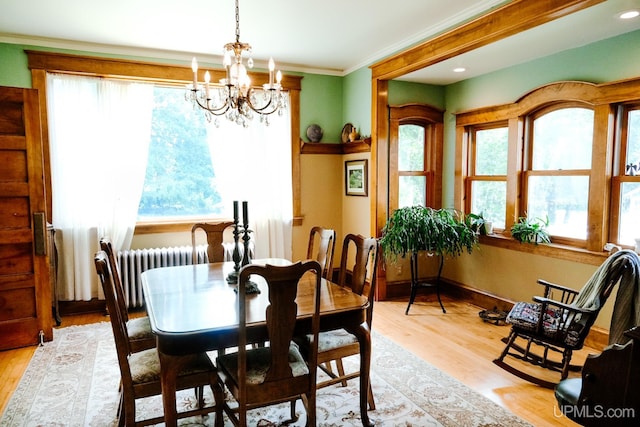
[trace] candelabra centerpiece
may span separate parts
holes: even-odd
[[[260,88],[253,87],[247,69],[253,68],[253,59],[251,55],[251,44],[240,42],[239,15],[239,3],[235,0],[236,36],[235,41],[224,45],[223,65],[226,72],[226,78],[220,79],[219,84],[212,84],[209,70],[204,73],[204,87],[198,83],[198,64],[195,56],[192,61],[193,83],[187,86],[186,98],[203,110],[208,121],[215,117],[215,124],[219,125],[218,116],[224,116],[228,119],[247,128],[255,113],[260,116],[260,121],[269,124],[268,116],[278,111],[280,115],[286,107],[286,97],[281,87],[282,74],[279,70],[275,72],[275,64],[272,57],[269,61],[269,81]],[[248,56],[246,67],[242,56]]]

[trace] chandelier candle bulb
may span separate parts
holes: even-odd
[[[270,58],[269,63],[269,85],[271,86],[273,85],[273,81],[275,66],[275,62],[274,64],[273,58]]]
[[[205,82],[205,90],[207,102],[210,98],[210,75],[209,71],[206,71],[204,76]]]
[[[193,90],[197,90],[197,74],[198,66],[196,58],[194,57],[192,60],[193,81]]]

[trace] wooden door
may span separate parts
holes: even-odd
[[[49,278],[50,270],[47,253],[44,177],[41,125],[37,89],[28,89],[0,87],[0,350],[36,344],[42,340],[52,340],[51,288]]]

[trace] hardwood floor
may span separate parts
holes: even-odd
[[[500,354],[505,345],[499,340],[508,334],[509,326],[499,326],[481,321],[478,315],[480,308],[466,302],[443,298],[447,313],[443,314],[434,298],[427,296],[418,296],[416,303],[412,305],[409,315],[405,316],[406,300],[375,302],[373,329],[389,338],[434,366],[442,370],[535,426],[573,426],[577,425],[559,413],[552,390],[541,388],[516,377],[493,364],[492,360]],[[4,385],[0,391],[0,413],[2,412],[28,364],[35,347],[0,352],[0,383]],[[63,317],[62,327],[108,320],[104,315],[96,313],[83,315]],[[586,348],[574,355],[573,362],[582,364],[587,354],[601,351],[591,348]],[[550,372],[545,377],[555,379],[559,374]],[[543,369],[533,367],[535,373],[543,373]]]

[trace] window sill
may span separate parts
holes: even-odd
[[[229,221],[232,219],[218,218],[195,218],[187,220],[171,220],[145,221],[137,222],[133,235],[154,234],[181,232],[191,232],[192,225],[198,222],[210,222]],[[293,226],[298,226],[302,225],[304,217],[300,216],[293,219]]]
[[[599,266],[609,256],[608,252],[595,252],[580,248],[552,243],[548,244],[541,244],[521,243],[512,238],[499,234],[494,234],[486,236],[480,236],[480,244],[498,247],[511,250],[525,252],[546,257],[561,259],[581,263]]]
[[[137,222],[134,232],[135,235],[168,233],[177,232],[191,232],[192,225],[198,222],[211,222],[228,221],[231,219],[221,218],[191,218],[193,219],[177,220],[164,220]]]

